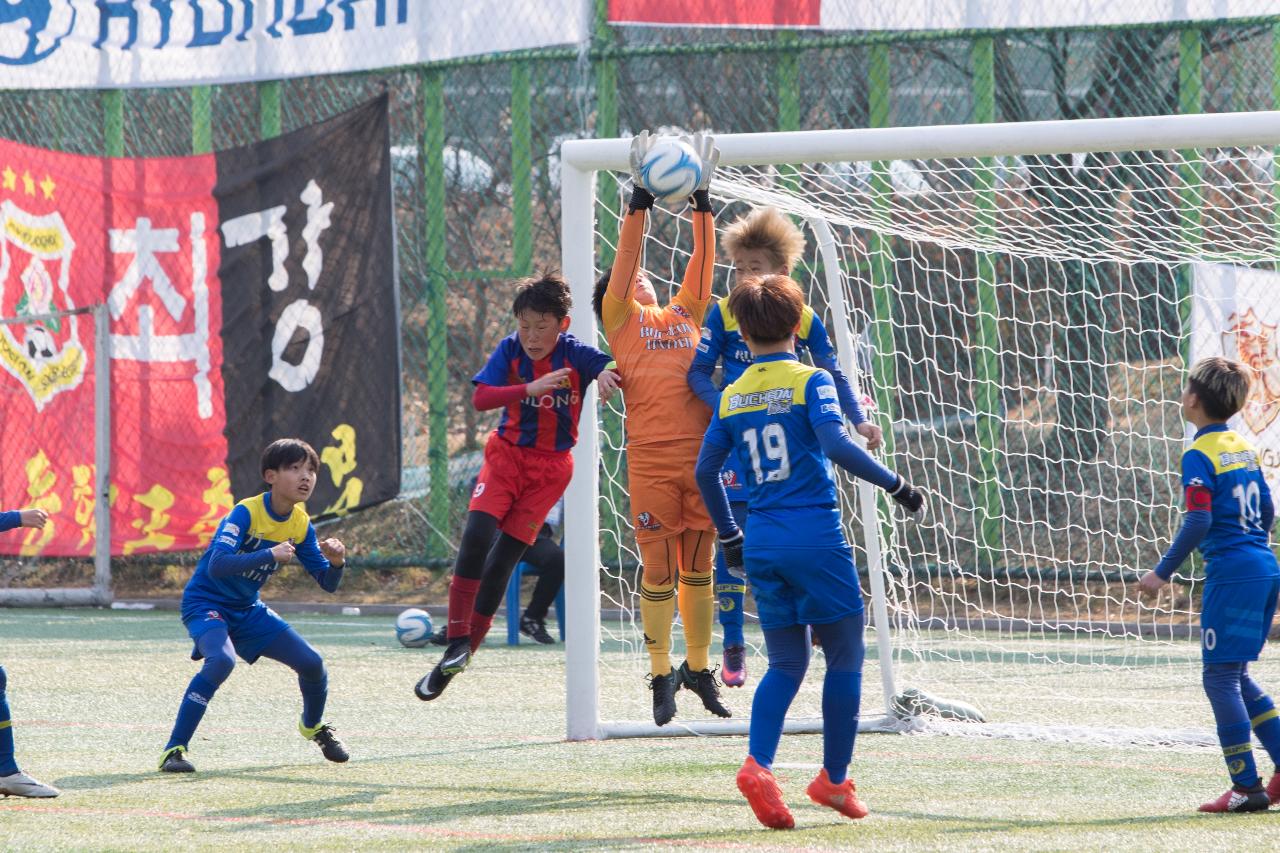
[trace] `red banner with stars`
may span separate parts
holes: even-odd
[[[367,342],[342,331],[375,314],[383,325],[365,330],[376,340],[396,341],[385,97],[335,119],[278,140],[215,155],[174,158],[97,158],[54,152],[0,140],[0,321],[0,429],[0,510],[38,507],[49,513],[46,527],[0,534],[0,555],[89,556],[95,547],[95,327],[93,315],[75,310],[105,304],[109,331],[111,552],[118,555],[202,548],[235,500],[263,489],[255,461],[268,436],[295,435],[311,442],[326,462],[314,496],[318,514],[339,514],[388,499],[398,491],[399,396],[395,367],[371,384],[392,389],[355,407],[334,402],[351,377],[335,381],[332,364],[370,365],[358,359]],[[365,413],[391,429],[383,436],[358,419]],[[368,167],[330,167],[327,158],[340,156]],[[384,439],[394,450],[386,460],[369,456]],[[389,344],[384,362],[397,364],[398,348]],[[235,383],[234,405],[228,406],[225,384]],[[224,305],[231,305],[234,323],[224,323]],[[362,300],[334,301],[356,291]]]

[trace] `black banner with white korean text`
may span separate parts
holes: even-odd
[[[223,240],[219,277],[222,282],[223,385],[225,389],[228,460],[233,494],[248,495],[260,487],[259,452],[273,439],[291,436],[309,441],[321,455],[320,481],[307,507],[313,517],[349,511],[395,497],[400,486],[399,363],[387,96],[383,96],[336,118],[255,145],[218,154],[215,195]]]

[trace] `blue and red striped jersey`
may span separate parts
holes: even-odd
[[[497,431],[500,437],[515,445],[550,451],[568,451],[575,445],[583,392],[588,384],[597,378],[611,360],[610,356],[568,334],[562,334],[549,356],[534,362],[525,352],[515,332],[501,341],[482,370],[473,377],[473,383],[498,387],[529,383],[550,372],[566,367],[573,369],[567,386],[537,398],[527,396],[503,409]]]

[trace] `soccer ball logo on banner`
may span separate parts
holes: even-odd
[[[36,216],[21,210],[8,200],[0,204],[0,317],[31,317],[29,322],[0,324],[0,366],[24,386],[40,411],[56,394],[78,387],[86,370],[86,355],[79,338],[78,317],[74,315],[55,317],[49,314],[74,308],[68,292],[71,256],[75,245],[59,213]]]
[[[1226,328],[1222,335],[1223,352],[1229,358],[1235,358],[1252,368],[1254,375],[1247,402],[1240,416],[1255,434],[1262,434],[1280,414],[1280,360],[1277,356],[1276,343],[1277,324],[1264,323],[1250,306],[1243,314],[1234,313],[1228,318]]]

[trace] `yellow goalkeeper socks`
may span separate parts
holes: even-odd
[[[684,630],[688,664],[692,671],[697,672],[708,668],[710,648],[715,609],[715,596],[712,582],[713,574],[709,571],[697,573],[680,573],[678,603]]]
[[[642,581],[640,585],[640,607],[646,647],[651,659],[651,674],[658,676],[668,675],[671,670],[670,652],[671,648],[671,631],[675,607],[676,592],[674,584],[652,585]]]
[[[696,672],[707,669],[709,665],[709,651],[716,608],[713,568],[713,549],[714,535],[709,531],[688,529],[682,532],[680,546],[679,607],[683,625],[687,652],[686,656],[690,669]]]

